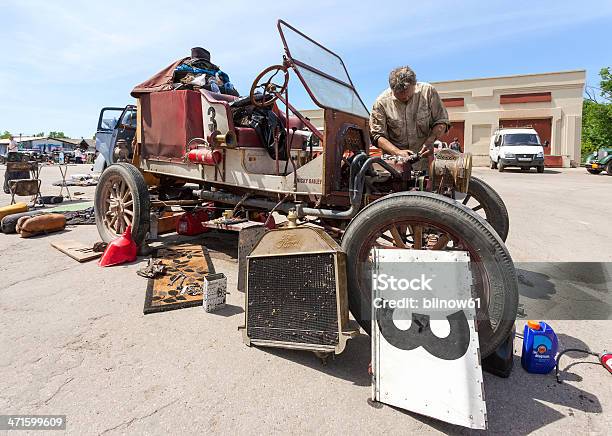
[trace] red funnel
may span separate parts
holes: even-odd
[[[109,243],[98,264],[103,267],[122,264],[123,263],[134,261],[137,257],[137,246],[131,236],[131,226],[128,226],[123,235]]]

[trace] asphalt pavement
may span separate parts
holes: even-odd
[[[471,433],[464,429],[387,406],[376,408],[367,403],[372,391],[367,370],[370,359],[370,341],[366,335],[349,341],[346,351],[324,365],[310,352],[245,347],[238,327],[244,323],[243,295],[236,290],[237,278],[236,239],[215,232],[206,235],[215,269],[228,275],[228,307],[210,314],[198,307],[154,314],[142,315],[147,281],[135,273],[146,261],[144,257],[131,264],[102,269],[93,262],[80,264],[49,246],[52,241],[72,239],[91,244],[98,240],[96,227],[73,226],[60,233],[28,239],[0,233],[0,414],[66,414],[69,434],[173,434],[198,433],[249,434],[311,433],[344,434]],[[550,322],[559,335],[562,348],[612,349],[610,311],[612,247],[610,234],[612,177],[588,175],[584,169],[549,169],[543,174],[475,168],[474,175],[490,183],[502,196],[510,212],[510,232],[507,244],[520,272],[522,314],[516,324],[521,332],[526,316],[537,315]],[[520,366],[521,339],[515,341],[515,369],[507,380],[484,373],[489,432],[497,434],[609,434],[612,423],[612,376],[591,357],[570,354],[562,363],[564,384],[557,384],[553,375],[527,374]],[[43,195],[58,194],[59,188],[50,184],[61,177],[58,168],[50,167],[42,170]],[[75,187],[70,190],[82,199],[93,199],[94,187]],[[88,173],[90,165],[69,166],[69,174]],[[10,196],[0,192],[0,206],[10,203]],[[163,237],[159,244],[170,244],[177,237]],[[0,178],[4,177],[4,166],[0,166]]]

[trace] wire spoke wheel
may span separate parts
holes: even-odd
[[[435,194],[411,192],[394,194],[379,199],[362,210],[349,225],[342,241],[342,245],[347,254],[347,277],[349,289],[349,307],[354,317],[369,334],[371,326],[371,316],[373,248],[448,251],[465,251],[469,253],[473,284],[472,296],[480,298],[480,308],[476,311],[482,356],[489,355],[507,337],[515,320],[518,301],[518,295],[515,268],[503,242],[489,224],[475,212],[452,200]]]
[[[132,165],[125,163],[120,163],[109,166],[103,173],[96,188],[95,201],[96,224],[101,237],[105,242],[109,242],[125,232],[128,226],[132,226],[132,236],[138,245],[143,242],[149,229],[149,197],[147,187],[142,174]]]

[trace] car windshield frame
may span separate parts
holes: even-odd
[[[342,58],[324,46],[317,42],[283,20],[278,20],[277,26],[282,40],[286,55],[292,64],[293,69],[311,98],[316,105],[325,109],[333,109],[367,119],[370,113],[354,86]],[[315,65],[307,61],[307,50],[300,50],[299,43],[305,43],[307,47],[311,49],[311,55],[320,55],[320,60],[328,62]],[[294,44],[292,52],[287,41],[294,37]]]
[[[502,145],[506,146],[534,145],[541,146],[540,138],[537,134],[531,133],[506,133],[508,134],[503,134]],[[512,136],[533,137],[535,138],[536,142],[533,142],[529,140],[519,141],[507,142],[507,138]]]

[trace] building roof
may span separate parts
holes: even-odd
[[[479,81],[487,80],[504,79],[514,78],[529,77],[542,77],[542,78],[559,75],[569,75],[578,73],[582,73],[583,76],[586,76],[586,70],[582,69],[577,69],[575,70],[570,70],[551,72],[536,73],[522,74],[511,75],[497,76],[487,77],[473,78],[461,79],[444,81],[430,82],[434,85],[444,83],[453,83],[460,82]]]
[[[20,143],[38,140],[51,140],[69,144],[74,145],[80,145],[83,141],[89,146],[95,146],[95,140],[91,139],[77,138],[79,139],[69,138],[53,138],[46,136],[41,137],[39,136],[22,136],[20,137],[16,135],[13,139],[17,142]],[[8,139],[0,139],[0,144],[8,144],[10,140]]]

